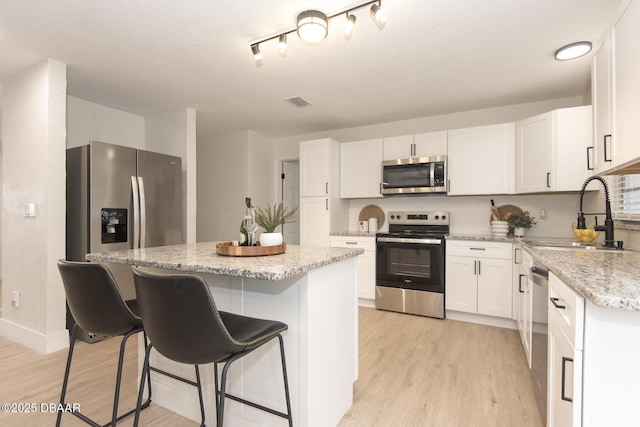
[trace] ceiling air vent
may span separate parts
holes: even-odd
[[[300,97],[294,97],[284,100],[298,107],[303,107],[310,106],[311,104],[302,98]]]

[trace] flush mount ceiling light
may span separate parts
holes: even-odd
[[[592,43],[588,41],[581,41],[566,45],[557,50],[554,55],[555,59],[561,61],[575,59],[584,55],[590,52],[592,48]]]
[[[278,51],[282,54],[286,53],[287,45],[287,35],[291,33],[296,32],[301,40],[308,43],[318,43],[323,41],[328,35],[329,20],[344,15],[345,17],[345,38],[350,38],[355,26],[356,20],[356,16],[351,13],[355,10],[371,5],[370,14],[381,29],[387,19],[387,13],[382,9],[381,0],[374,0],[367,2],[328,16],[322,12],[317,10],[307,10],[302,12],[298,15],[296,28],[285,31],[278,34],[250,42],[250,46],[256,62],[260,62],[263,57],[259,48],[260,44],[272,40],[278,39]]]

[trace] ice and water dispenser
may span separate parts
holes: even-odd
[[[102,224],[101,229],[101,244],[114,243],[127,242],[128,235],[127,220],[127,209],[109,208],[101,208],[101,220]]]

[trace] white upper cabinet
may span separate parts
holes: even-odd
[[[591,163],[589,149],[592,145],[592,114],[591,106],[583,106],[556,110],[526,119],[517,123],[516,168],[516,189],[518,193],[532,193],[556,191],[578,191],[587,177],[591,175]]]
[[[612,141],[612,164],[616,169],[640,161],[640,121],[637,116],[640,108],[640,77],[640,0],[630,1],[628,6],[614,24],[612,30],[613,86],[613,105],[614,133]]]
[[[447,154],[447,131],[439,131],[433,132],[401,136],[396,137],[384,138],[383,160],[393,160],[414,157],[426,157],[443,156]]]
[[[414,135],[402,135],[404,136],[388,137],[383,139],[383,160],[393,160],[414,157]]]
[[[461,129],[448,131],[448,170],[449,184],[448,195],[511,194],[515,192],[515,123],[502,124]]]
[[[317,196],[338,196],[340,165],[340,143],[331,139],[320,139],[318,140],[305,141],[300,143],[300,197]]]
[[[340,198],[371,198],[382,197],[380,190],[382,164],[383,139],[373,139],[360,141],[340,143]]]
[[[594,165],[596,173],[640,173],[640,122],[637,117],[637,112],[640,108],[640,99],[637,95],[640,91],[640,21],[640,0],[625,0],[618,15],[597,46],[593,61],[592,72],[592,93],[594,109]]]
[[[593,151],[591,160],[595,175],[603,172],[611,166],[611,153],[606,153],[605,149],[610,148],[610,139],[612,135],[611,110],[611,77],[610,44],[609,31],[607,31],[600,42],[596,45],[592,65],[592,92],[593,114]]]

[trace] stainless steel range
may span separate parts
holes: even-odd
[[[445,313],[445,237],[449,232],[449,211],[417,211],[399,212],[391,211],[389,215],[389,233],[377,233],[376,246],[376,308],[384,310],[415,314],[444,319]]]

